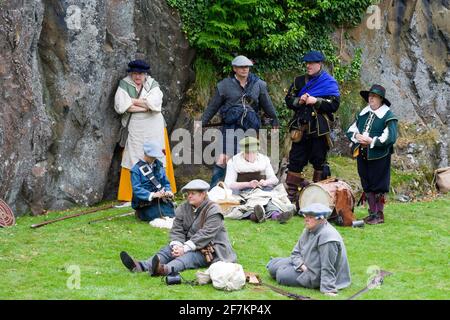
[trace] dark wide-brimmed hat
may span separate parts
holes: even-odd
[[[322,52],[312,50],[314,51],[310,51],[305,54],[302,60],[305,62],[321,62],[325,61],[325,57]]]
[[[360,94],[367,103],[368,101],[369,93],[372,93],[377,95],[381,97],[382,99],[382,103],[388,106],[392,105],[391,104],[389,100],[385,98],[385,94],[386,90],[383,86],[377,84],[373,84],[369,91],[360,91]]]
[[[150,71],[150,67],[145,61],[141,60],[134,60],[128,63],[128,68],[127,72],[134,72],[143,73],[147,73]]]

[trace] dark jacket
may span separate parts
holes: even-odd
[[[374,139],[373,144],[367,148],[367,160],[375,160],[386,157],[394,152],[393,146],[396,141],[398,135],[397,128],[398,119],[386,105],[384,105],[375,112],[371,111],[369,105],[365,108],[357,115],[356,120],[349,128],[346,134],[350,141],[352,141],[352,154],[354,154],[356,149],[360,147],[360,145],[354,136],[358,133],[362,134],[366,131],[370,137]]]
[[[306,133],[309,134],[316,134],[319,136],[326,134],[330,132],[331,123],[334,119],[333,113],[338,110],[340,102],[339,96],[316,96],[317,100],[316,104],[313,105],[299,104],[300,97],[297,96],[298,94],[305,85],[307,81],[306,75],[301,75],[303,76],[296,77],[294,81],[291,85],[285,99],[287,107],[295,111],[294,117],[291,120],[289,125],[290,127],[299,128],[303,125],[307,125],[308,129]]]
[[[247,102],[251,101],[250,106],[258,113],[262,109],[269,117],[273,119],[272,125],[278,126],[279,124],[275,109],[268,93],[266,83],[255,75],[250,72],[245,88],[242,87],[237,79],[233,76],[224,79],[218,83],[215,94],[202,115],[202,125],[206,125],[214,116],[220,110],[221,117],[232,106],[242,104],[242,98],[245,93]]]

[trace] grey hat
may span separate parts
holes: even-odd
[[[253,66],[253,62],[249,59],[246,57],[242,55],[241,55],[234,58],[231,63],[232,66],[242,67],[249,66]]]
[[[159,158],[160,158],[164,157],[164,153],[162,151],[163,148],[160,146],[152,142],[145,142],[143,146],[145,156],[146,155],[150,157]]]
[[[184,186],[181,190],[183,192],[191,190],[202,191],[207,191],[210,189],[210,185],[206,182],[204,180],[198,179],[194,179]]]
[[[301,209],[300,208],[300,213],[305,216],[307,215],[312,216],[313,216],[317,219],[321,219],[328,218],[330,215],[332,211],[329,207],[323,204],[319,203],[313,203]]]

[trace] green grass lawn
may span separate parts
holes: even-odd
[[[29,228],[31,224],[68,214],[67,212],[50,214],[46,217],[19,217],[14,227],[0,229],[0,268],[2,275],[0,282],[0,299],[228,299],[232,300],[251,299],[289,299],[265,288],[246,285],[242,291],[224,292],[214,289],[212,285],[196,286],[183,285],[167,286],[158,278],[151,277],[146,274],[132,274],[124,268],[119,258],[119,252],[125,250],[135,257],[141,259],[148,257],[168,242],[168,231],[154,228],[145,223],[137,221],[131,216],[89,225],[88,221],[99,217],[131,210],[122,208],[99,212],[34,229]],[[446,299],[450,298],[449,240],[450,197],[446,196],[432,202],[412,203],[388,203],[385,212],[386,224],[359,228],[338,228],[344,239],[347,248],[353,284],[335,297],[326,297],[318,291],[299,288],[284,288],[289,291],[319,299],[346,299],[365,286],[370,275],[366,272],[374,265],[393,273],[379,289],[374,289],[362,295],[359,299]],[[256,224],[249,221],[236,221],[226,220],[226,226],[239,259],[245,270],[259,273],[265,283],[275,284],[264,268],[270,257],[288,256],[303,229],[303,218],[297,216],[284,225],[269,221],[262,224]],[[67,282],[71,283],[72,275],[68,270],[71,265],[80,269],[80,289],[68,289]],[[182,272],[183,277],[189,280],[195,279],[195,270]],[[357,218],[365,217],[367,208],[357,208]]]

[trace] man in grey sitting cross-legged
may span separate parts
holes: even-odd
[[[342,238],[338,232],[326,219],[332,212],[330,208],[322,204],[314,203],[299,210],[305,218],[305,228],[298,242],[291,253],[291,256],[286,258],[272,258],[266,266],[270,274],[279,284],[289,286],[299,286],[313,289],[320,288],[321,292],[327,295],[333,296],[337,294],[338,290],[349,286],[351,282],[350,275],[350,271],[345,246]]]

